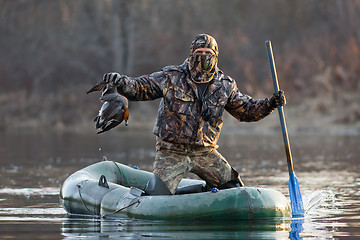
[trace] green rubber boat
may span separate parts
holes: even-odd
[[[107,218],[128,218],[162,220],[195,219],[207,220],[228,219],[251,219],[268,218],[291,217],[291,209],[288,201],[282,193],[272,189],[252,187],[236,187],[222,190],[174,195],[144,195],[143,191],[153,173],[137,169],[112,161],[101,161],[77,171],[68,177],[63,184],[60,191],[60,200],[63,208],[70,214],[92,215]],[[183,179],[178,188],[184,188],[198,184],[204,184],[204,181],[191,179]]]

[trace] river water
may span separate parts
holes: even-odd
[[[278,219],[235,221],[149,221],[129,219],[107,220],[90,217],[68,216],[61,207],[59,201],[59,190],[63,181],[72,173],[84,167],[97,162],[103,157],[132,166],[136,165],[145,170],[151,170],[154,153],[155,138],[150,131],[134,131],[127,130],[110,132],[104,135],[88,134],[5,134],[1,134],[0,154],[1,158],[0,173],[0,239],[162,239],[318,239],[360,239],[360,201],[359,132],[349,132],[345,134],[308,133],[296,134],[290,137],[296,175],[299,181],[306,208],[310,208],[304,218],[296,219]],[[281,192],[289,198],[287,183],[289,178],[281,133],[269,133],[260,135],[240,133],[233,131],[223,131],[219,143],[219,150],[227,159],[233,167],[239,171],[246,185],[273,188]]]

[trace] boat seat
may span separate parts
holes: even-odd
[[[206,184],[201,184],[203,183],[199,184],[190,185],[182,187],[178,187],[176,190],[175,195],[189,194],[194,193],[199,193],[209,191],[212,189]]]
[[[143,195],[171,195],[170,191],[166,185],[158,176],[154,175],[152,175],[143,191],[144,191]],[[208,185],[204,183],[199,183],[201,184],[195,184],[182,187],[178,187],[176,190],[175,195],[189,194],[194,193],[199,193],[204,192],[211,191],[211,187]],[[236,187],[241,187],[238,180],[236,179],[237,180],[232,180],[218,187],[218,189],[226,189]]]
[[[238,179],[234,179],[236,180],[231,180],[222,185],[218,187],[219,190],[232,188],[237,187],[244,187],[244,184]]]
[[[166,185],[158,176],[154,175],[152,175],[152,176],[149,180],[145,188],[144,189],[144,194],[142,195],[171,195],[171,193],[167,186]]]
[[[203,192],[212,191],[212,189],[208,184],[202,183],[201,184],[187,185],[189,186],[179,187],[177,188],[175,194],[178,195],[184,194],[199,193]],[[238,180],[236,179],[237,180],[233,180],[229,181],[222,185],[217,188],[219,190],[227,189],[236,187],[240,187],[242,186]]]

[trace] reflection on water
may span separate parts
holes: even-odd
[[[301,238],[300,233],[302,233],[304,229],[303,225],[304,221],[304,219],[302,218],[300,219],[294,219],[291,221],[290,228],[291,229],[289,234],[289,238],[292,239],[302,239],[302,236]]]
[[[137,239],[145,238],[156,239],[169,238],[192,239],[279,239],[283,239],[288,236],[290,229],[290,221],[281,219],[268,220],[236,221],[219,221],[215,222],[209,221],[149,221],[129,219],[122,219],[115,221],[111,221],[99,219],[90,219],[75,217],[69,217],[63,224],[62,229],[63,235],[70,239],[77,236],[87,237],[91,236],[112,238]]]
[[[154,153],[155,139],[151,133],[126,131],[101,135],[81,135],[73,134],[51,135],[10,135],[0,136],[4,140],[0,146],[1,163],[0,170],[0,238],[68,239],[91,238],[157,239],[168,238],[191,239],[280,239],[335,239],[342,239],[360,235],[360,176],[358,158],[360,151],[358,147],[360,136],[356,135],[343,136],[339,135],[304,135],[292,136],[291,141],[296,174],[299,181],[307,214],[303,219],[277,219],[250,221],[149,221],[129,219],[108,220],[77,216],[68,216],[60,206],[58,195],[61,184],[70,174],[90,164],[97,162],[105,155],[110,159],[129,165],[136,165],[145,170],[151,170]],[[269,187],[280,191],[288,197],[287,182],[289,178],[281,136],[275,135],[261,136],[226,133],[221,136],[219,150],[240,173],[246,184],[261,187]]]

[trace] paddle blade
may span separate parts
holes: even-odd
[[[302,198],[299,185],[298,180],[295,175],[294,172],[290,172],[292,173],[289,173],[289,184],[288,182],[289,188],[290,197],[292,212],[292,216],[295,217],[299,217],[304,216],[304,210]]]

